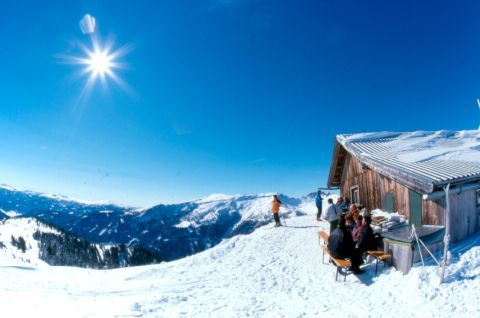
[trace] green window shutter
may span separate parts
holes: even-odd
[[[392,193],[391,192],[387,192],[389,193],[386,193],[384,199],[384,203],[385,211],[390,212],[394,212],[394,198]]]
[[[422,196],[416,192],[411,190],[409,190],[409,222],[410,224],[421,225],[422,223]]]

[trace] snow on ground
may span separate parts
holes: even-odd
[[[4,265],[11,265],[15,264],[21,266],[25,265],[41,267],[48,265],[45,262],[39,259],[39,248],[38,243],[32,236],[37,229],[44,233],[59,233],[53,229],[43,226],[39,226],[38,222],[32,218],[20,218],[18,219],[8,219],[0,221],[0,244],[3,248],[0,248],[0,267]],[[26,251],[21,254],[18,248],[12,245],[12,238],[17,240],[21,237],[25,242]]]
[[[327,227],[327,223],[317,223],[312,210],[312,214],[287,219],[285,227],[275,228],[271,225],[265,226],[248,235],[237,236],[225,241],[213,248],[193,256],[176,261],[155,265],[103,271],[64,267],[45,267],[7,266],[4,261],[0,267],[0,277],[2,292],[0,303],[2,317],[233,317],[457,317],[477,317],[480,310],[480,235],[475,236],[452,248],[452,264],[448,267],[446,283],[439,286],[439,268],[435,266],[415,267],[407,276],[393,269],[379,270],[379,275],[374,278],[373,267],[367,268],[366,273],[358,276],[349,275],[345,281],[334,282],[335,268],[330,263],[322,264],[322,253],[317,241],[317,230]]]

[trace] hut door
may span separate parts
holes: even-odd
[[[422,196],[419,194],[411,190],[409,190],[409,222],[410,224],[421,225],[422,223]]]

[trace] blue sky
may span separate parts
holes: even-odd
[[[480,116],[475,100],[480,97],[480,36],[478,18],[480,5],[474,1],[321,1],[218,0],[158,1],[4,1],[0,4],[0,147],[0,182],[26,189],[61,194],[87,200],[109,200],[131,205],[142,206],[163,202],[177,202],[213,193],[241,193],[282,192],[294,195],[303,195],[326,183],[332,152],[332,145],[335,134],[374,131],[454,130],[477,129]],[[115,49],[128,44],[134,49],[120,59],[129,68],[115,73],[132,88],[128,93],[110,80],[105,87],[96,82],[87,98],[79,99],[87,78],[78,76],[82,66],[60,63],[59,55],[82,55],[79,45],[91,46],[90,37],[81,33],[78,22],[88,12],[97,20],[96,34],[102,43],[113,38]]]

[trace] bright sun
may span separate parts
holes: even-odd
[[[109,79],[117,85],[123,90],[128,93],[132,93],[131,89],[128,85],[116,72],[118,70],[124,70],[128,69],[127,65],[118,61],[126,54],[133,49],[131,45],[125,45],[117,49],[113,49],[113,42],[108,41],[102,46],[96,39],[92,39],[92,47],[91,49],[81,44],[80,47],[84,54],[82,57],[78,56],[64,55],[58,56],[67,63],[81,65],[82,69],[79,74],[80,76],[87,75],[88,77],[81,95],[87,94],[99,79],[101,84],[106,86]]]
[[[105,51],[96,50],[93,52],[89,52],[89,58],[87,61],[88,66],[88,70],[95,76],[100,76],[104,77],[106,73],[111,76],[112,72],[111,70],[114,65],[112,61],[113,57]]]

